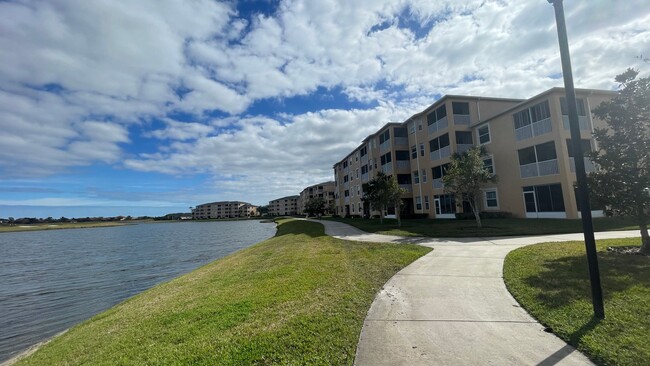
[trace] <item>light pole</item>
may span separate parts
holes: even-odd
[[[605,318],[597,254],[594,235],[585,168],[581,140],[576,101],[567,36],[563,5],[563,0],[548,0],[554,7],[560,50],[563,74],[569,118],[570,132],[578,187],[577,198],[580,207],[591,286],[593,308],[595,317],[601,319]]]

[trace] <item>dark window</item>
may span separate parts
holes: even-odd
[[[409,160],[409,152],[404,150],[397,150],[396,152],[395,150],[396,160],[401,161],[405,160]]]
[[[530,125],[530,117],[528,109],[526,109],[521,111],[514,114],[513,113],[514,125],[515,129],[517,129]]]
[[[528,194],[524,193],[525,204],[527,212],[535,212],[535,202],[537,206],[537,212],[564,212],[565,210],[561,184],[552,184],[550,185],[544,185],[523,187],[523,192],[534,192],[535,201],[533,201],[533,195],[529,193]]]
[[[411,184],[411,175],[409,174],[398,174],[397,177],[398,184],[402,184],[400,185],[407,184]]]
[[[437,195],[433,197],[440,200],[440,213],[443,214],[452,214],[456,212],[456,208],[455,199],[454,195],[448,194],[444,195]]]
[[[439,145],[439,139],[437,138],[434,139],[429,141],[430,149],[431,152],[439,150],[440,146]]]
[[[379,139],[380,144],[384,143],[384,142],[389,140],[390,138],[390,129],[387,129],[387,130],[380,134]]]
[[[349,190],[345,190],[344,192],[344,196],[347,197],[349,196]]]
[[[446,164],[445,164],[438,166],[432,168],[432,173],[433,179],[439,179],[443,177],[446,173],[449,167],[449,163],[448,163]]]
[[[343,180],[344,182],[348,182],[349,178],[348,175],[344,175],[344,179]]]
[[[583,99],[576,99],[576,101],[578,116],[586,116],[586,110],[585,106],[584,101]],[[560,101],[561,111],[562,115],[567,115],[568,117],[568,107],[567,102],[565,97],[560,97]]]
[[[493,158],[487,158],[483,160],[484,164],[484,167],[492,174],[494,174]]]
[[[557,158],[554,142],[552,141],[535,146],[537,154],[537,161],[540,162],[545,161],[552,160]]]
[[[535,155],[535,149],[532,145],[531,147],[526,148],[519,150],[518,149],[519,163],[521,165],[525,165],[535,163],[537,162]]]
[[[424,156],[425,154],[425,146],[424,144],[420,144],[420,156]]]
[[[380,157],[381,163],[381,165],[384,165],[392,162],[392,157],[390,152],[388,152]]]
[[[360,156],[362,157],[366,155],[367,153],[367,146],[363,146],[365,147],[361,148],[360,152]]]
[[[591,141],[586,139],[581,139],[581,146],[583,154],[584,155],[585,155],[591,152]],[[568,156],[570,157],[574,157],[573,150],[572,140],[568,139],[566,141],[568,152]]]
[[[417,149],[416,145],[413,145],[411,148],[411,157],[412,159],[416,159],[417,157]]]
[[[407,137],[408,135],[407,128],[396,127],[395,129],[394,127],[394,136],[397,137]]]
[[[469,103],[465,102],[452,102],[452,104],[453,114],[458,115],[468,115],[470,114],[469,109]]]
[[[548,101],[545,101],[530,107],[531,117],[532,122],[535,122],[550,118],[550,110]]]
[[[489,128],[487,124],[486,126],[485,126],[478,128],[479,142],[480,144],[484,144],[490,142]]]
[[[459,144],[473,144],[472,137],[472,133],[468,131],[457,131],[455,132],[456,138],[456,143]]]
[[[438,108],[434,111],[427,115],[427,124],[430,125],[447,116],[446,107],[447,106],[443,105],[442,106]]]
[[[442,135],[439,138],[440,144],[440,148],[443,148],[450,145],[449,138],[449,133]]]
[[[364,174],[368,173],[368,165],[365,165],[361,167],[361,173]]]

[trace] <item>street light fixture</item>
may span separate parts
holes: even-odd
[[[546,0],[554,6],[565,88],[569,117],[569,123],[578,189],[577,194],[577,201],[580,207],[591,284],[592,300],[595,317],[601,319],[605,318],[597,254],[595,242],[586,176],[577,111],[577,107],[571,65],[563,6],[563,0]]]

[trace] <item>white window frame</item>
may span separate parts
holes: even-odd
[[[422,169],[420,174],[420,178],[422,182],[423,183],[427,183],[427,177],[426,170],[428,169]]]
[[[491,143],[491,129],[489,123],[486,124],[478,127],[477,126],[476,133],[476,141],[477,141],[479,145],[485,145]],[[481,137],[479,130],[484,127],[487,127],[488,129],[488,141],[483,143],[480,142],[480,135]]]
[[[482,189],[483,199],[484,209],[489,210],[496,210],[500,209],[500,204],[499,200],[498,189],[495,187],[491,188],[488,188]],[[488,200],[487,196],[487,192],[494,192],[496,196],[497,205],[492,207],[488,206],[487,200]]]
[[[492,161],[492,174],[495,175],[496,175],[496,171],[495,162],[494,158],[492,154],[487,154],[489,155],[484,155],[482,158],[483,162],[484,161],[488,159],[491,159]]]

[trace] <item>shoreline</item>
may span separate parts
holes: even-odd
[[[30,346],[9,359],[2,362],[0,366],[12,366],[18,362],[22,359],[27,357],[34,353],[43,346],[49,343],[55,339],[61,336],[70,330],[72,328],[68,328],[44,340]]]

